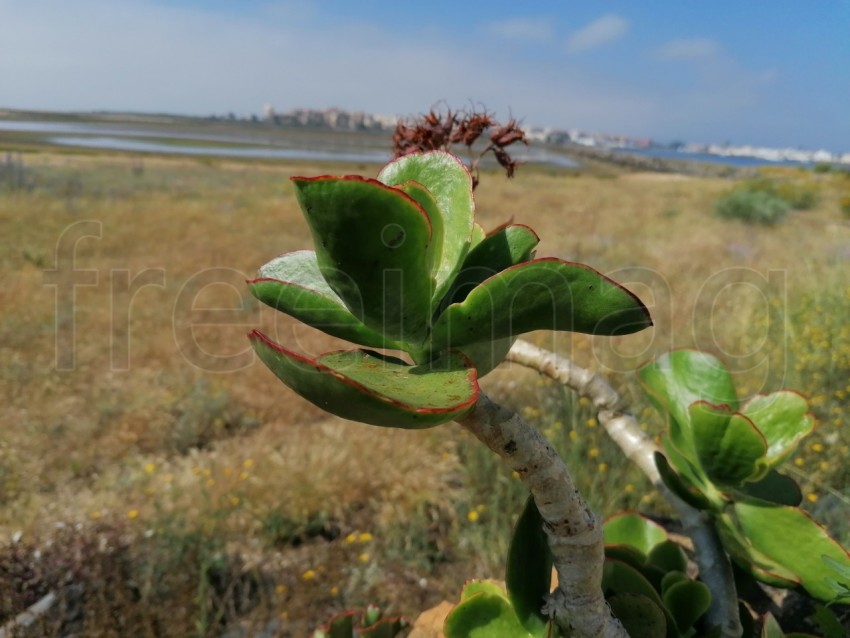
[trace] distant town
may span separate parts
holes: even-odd
[[[589,132],[576,129],[559,129],[550,127],[526,126],[525,130],[529,140],[554,145],[574,144],[608,150],[626,149],[637,150],[662,149],[684,153],[715,155],[721,157],[749,157],[775,162],[824,163],[850,164],[850,152],[836,153],[821,149],[815,150],[792,148],[773,148],[750,145],[702,144],[684,142],[660,143],[648,138],[636,138],[615,134]],[[392,131],[400,120],[398,116],[382,115],[336,108],[318,109],[299,108],[283,112],[277,111],[269,104],[262,109],[262,120],[284,127],[322,128],[331,130]]]

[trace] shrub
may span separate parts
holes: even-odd
[[[773,225],[782,220],[791,208],[788,202],[777,194],[759,190],[734,190],[721,198],[715,205],[715,214],[728,219],[737,219],[749,223],[757,223],[767,225]]]

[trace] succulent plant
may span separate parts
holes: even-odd
[[[355,609],[342,612],[333,617],[324,625],[315,630],[310,638],[393,638],[409,626],[408,622],[400,617],[384,617],[381,609],[373,604],[362,610]]]
[[[471,176],[461,162],[445,151],[406,155],[386,165],[375,179],[352,176],[293,177],[297,198],[313,236],[315,249],[287,253],[265,264],[248,287],[263,302],[326,333],[368,348],[326,353],[313,359],[276,343],[256,330],[249,335],[256,352],[274,373],[297,393],[335,415],[371,424],[405,428],[431,427],[457,418],[472,408],[479,394],[478,379],[502,361],[517,335],[542,328],[610,335],[629,334],[651,325],[647,309],[633,294],[588,266],[553,258],[532,258],[539,238],[529,227],[509,223],[487,234],[475,221]],[[374,349],[401,353],[395,357]]]
[[[640,370],[640,379],[650,399],[669,419],[669,433],[663,440],[664,454],[656,454],[656,463],[664,484],[680,498],[712,516],[726,551],[736,563],[760,581],[779,587],[803,587],[811,596],[823,601],[848,601],[847,590],[841,587],[839,574],[850,574],[850,553],[799,507],[802,495],[795,481],[775,469],[794,452],[800,441],[813,430],[814,423],[805,398],[793,391],[780,391],[765,395],[756,395],[740,405],[730,373],[720,360],[706,353],[685,349],[669,352]]]

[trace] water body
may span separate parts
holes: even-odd
[[[792,166],[801,167],[808,166],[811,164],[787,160],[781,161],[773,161],[757,157],[739,156],[724,156],[708,153],[678,151],[670,149],[651,148],[649,149],[613,149],[618,153],[625,153],[662,159],[694,161],[738,167],[781,166]]]

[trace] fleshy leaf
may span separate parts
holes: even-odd
[[[331,289],[320,272],[314,251],[302,250],[279,256],[260,268],[257,279],[248,282],[249,289],[256,298],[268,305],[328,334],[365,346],[389,349],[402,349],[401,344],[391,341],[379,333],[367,327],[348,310],[340,297]]]
[[[606,560],[603,569],[603,579],[602,586],[604,591],[619,594],[625,593],[642,595],[647,597],[661,607],[663,603],[659,595],[648,579],[636,569],[618,560]]]
[[[390,162],[379,173],[378,180],[390,187],[410,181],[416,181],[428,190],[436,203],[441,216],[432,220],[434,231],[434,241],[440,243],[440,247],[432,249],[435,259],[432,272],[436,284],[433,293],[433,300],[435,305],[441,300],[453,280],[469,247],[473,227],[474,207],[471,176],[465,166],[455,157],[448,153],[437,151],[433,152],[409,154]]]
[[[701,582],[686,580],[671,585],[664,591],[663,598],[665,606],[672,616],[680,632],[685,634],[709,608],[711,600],[710,590]]]
[[[671,416],[670,429],[671,440],[683,455],[693,462],[698,460],[690,426],[688,408],[693,402],[702,401],[716,405],[727,405],[735,410],[738,404],[731,376],[722,362],[711,355],[696,350],[682,349],[666,353],[639,370],[639,379],[646,393],[660,411]]]
[[[797,508],[764,504],[739,502],[734,504],[733,516],[740,532],[758,552],[795,574],[809,594],[822,601],[831,601],[835,594],[828,582],[833,572],[820,557],[825,556],[850,569],[850,553],[828,535],[826,530],[809,517],[805,512]]]
[[[267,366],[288,386],[303,397],[332,414],[356,421],[383,426],[405,428],[426,428],[453,420],[471,409],[478,397],[477,374],[464,357],[452,353],[444,360],[416,366],[366,351],[331,352],[313,360],[291,351],[273,342],[255,330],[249,335],[254,349]]]
[[[753,422],[766,439],[768,447],[765,459],[766,468],[774,468],[784,461],[797,447],[800,441],[814,429],[814,418],[809,414],[807,400],[801,395],[792,391],[780,391],[766,395],[757,395],[751,398],[740,411]]]
[[[412,198],[400,190],[390,188],[377,181],[356,176],[336,177],[323,176],[315,178],[293,178],[297,197],[313,236],[320,272],[351,312],[371,329],[386,334],[390,339],[418,344],[425,338],[430,317],[432,288],[427,252],[431,237],[431,224],[425,210]]]
[[[630,546],[638,550],[646,558],[655,546],[667,540],[668,536],[663,527],[639,514],[632,512],[624,512],[610,517],[605,521],[603,531],[605,544],[622,545]]]
[[[545,597],[550,590],[552,567],[552,558],[543,526],[543,521],[534,502],[530,496],[515,526],[509,549],[505,578],[508,596],[520,622],[533,635],[541,635],[549,621],[541,612]]]
[[[763,478],[754,482],[747,482],[737,488],[737,492],[746,497],[755,498],[781,505],[798,506],[802,500],[802,494],[798,485],[793,479],[774,470],[770,470]]]
[[[506,357],[516,339],[515,337],[507,337],[496,341],[482,342],[471,344],[458,348],[470,361],[477,371],[480,379],[487,374],[500,364]]]
[[[647,309],[632,293],[589,267],[552,258],[545,258],[522,263],[507,269],[488,279],[473,289],[461,303],[451,304],[435,323],[432,334],[432,348],[437,350],[501,338],[539,329],[553,329],[607,335],[627,334],[649,327],[651,323]]]
[[[657,451],[654,456],[655,463],[662,481],[674,494],[693,507],[700,510],[711,509],[712,502],[696,484],[697,480],[693,472],[688,470],[690,463],[670,445],[668,439],[664,437],[666,456]],[[674,465],[668,460],[668,456],[674,460]]]
[[[445,305],[462,301],[473,288],[492,276],[510,267],[532,259],[534,249],[539,242],[539,238],[532,229],[521,225],[507,225],[486,236],[466,257],[446,297]]]
[[[647,563],[649,566],[656,567],[667,573],[676,571],[683,572],[687,569],[687,557],[681,546],[671,540],[667,540],[653,547],[647,557]]]
[[[614,614],[622,623],[630,638],[664,638],[668,635],[667,628],[667,621],[664,612],[658,604],[646,596],[627,593],[622,593],[611,597],[608,601]]]
[[[772,614],[768,613],[762,618],[762,625],[761,638],[786,638],[785,634]]]
[[[715,483],[725,486],[738,486],[756,472],[757,461],[763,457],[767,449],[764,437],[747,418],[735,413],[727,406],[716,406],[699,400],[688,407],[688,412],[698,459],[707,476]]]
[[[445,619],[443,631],[446,638],[537,638],[546,634],[535,636],[524,629],[517,617],[508,599],[503,595],[485,591],[479,591],[461,600],[450,612]]]
[[[725,550],[738,565],[759,581],[777,587],[791,588],[800,584],[800,579],[797,575],[754,547],[740,528],[732,514],[728,511],[716,519],[718,532]]]

